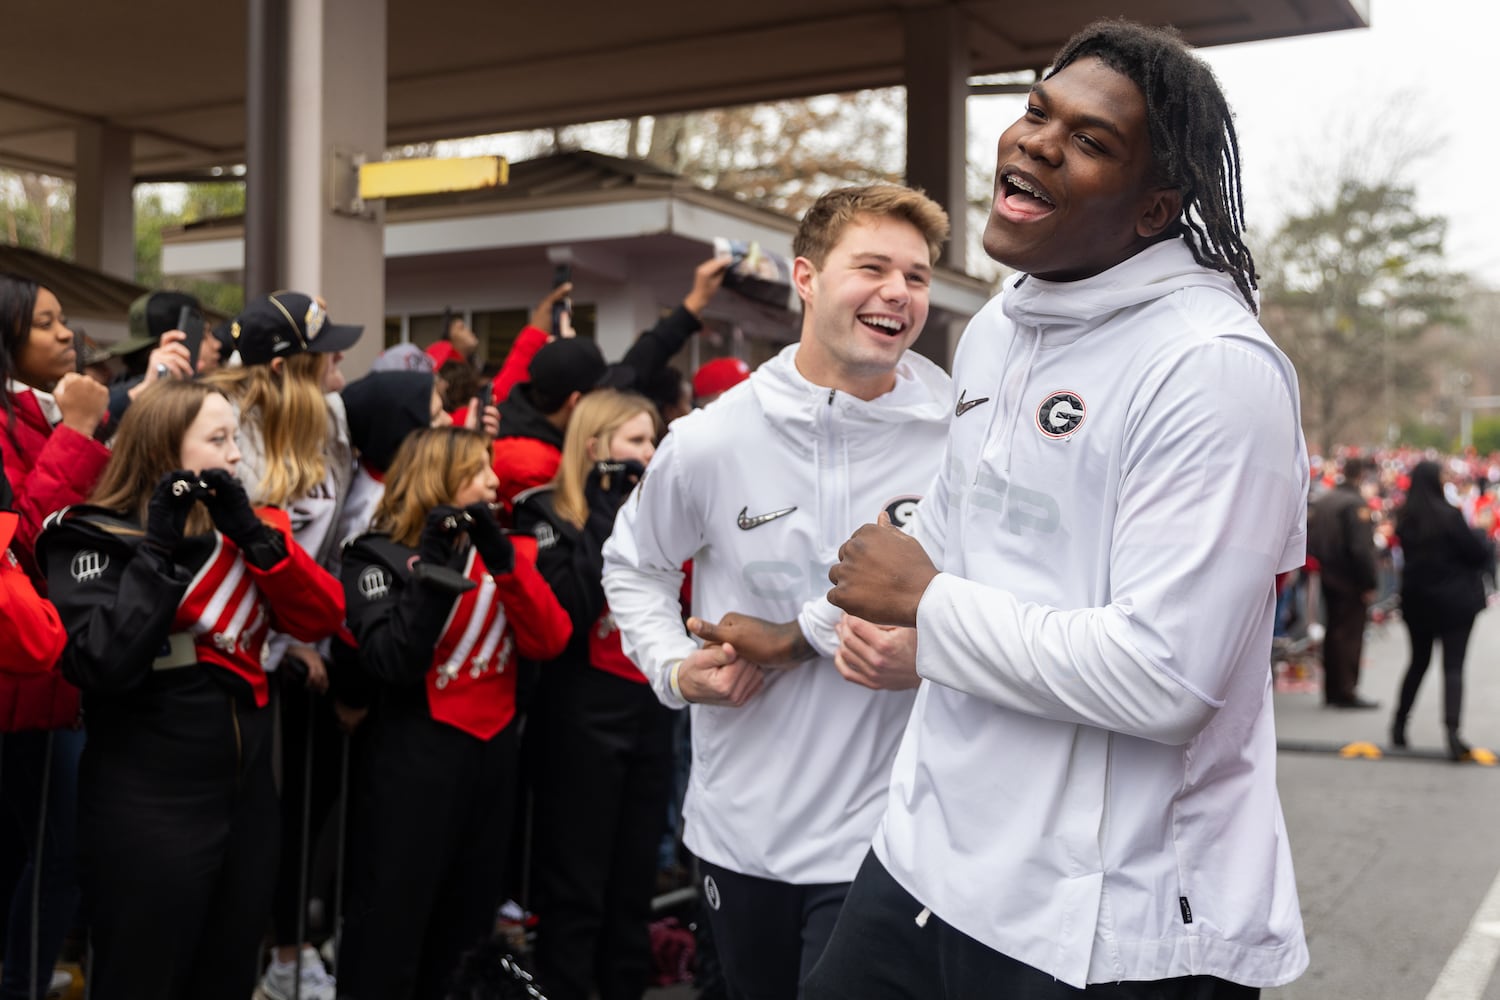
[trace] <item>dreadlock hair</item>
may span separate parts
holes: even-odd
[[[1245,223],[1237,138],[1231,110],[1211,69],[1191,52],[1175,29],[1150,27],[1122,19],[1102,19],[1089,24],[1063,46],[1046,76],[1051,77],[1077,60],[1092,56],[1132,81],[1144,95],[1151,148],[1161,180],[1182,192],[1182,214],[1179,225],[1186,228],[1185,240],[1198,264],[1230,275],[1253,312],[1258,312],[1254,292],[1258,286],[1253,258],[1242,238]]]

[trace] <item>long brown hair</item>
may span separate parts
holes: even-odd
[[[384,493],[373,516],[373,529],[388,533],[396,543],[411,547],[418,544],[428,511],[437,506],[452,503],[465,484],[493,460],[489,439],[480,432],[456,427],[423,428],[407,435],[386,473]]]
[[[303,352],[285,359],[283,369],[277,373],[270,364],[218,369],[203,379],[238,404],[242,423],[258,426],[261,438],[262,479],[250,493],[255,504],[285,506],[308,495],[326,479],[326,453],[330,435],[329,412],[321,384],[330,356],[321,353]]]
[[[114,437],[112,454],[88,501],[92,504],[132,516],[145,524],[148,503],[157,484],[163,475],[181,467],[181,448],[183,439],[209,395],[224,395],[204,382],[159,380],[136,399],[125,413]],[[192,534],[208,530],[210,523],[206,510],[200,504],[194,507],[187,524],[187,533]]]
[[[558,470],[552,481],[554,509],[576,527],[582,528],[588,516],[584,487],[590,470],[597,460],[606,460],[609,441],[619,428],[642,412],[650,414],[659,436],[661,432],[661,421],[653,404],[645,396],[632,392],[600,388],[584,395],[577,404],[569,420]],[[597,457],[590,456],[588,449],[590,442],[595,442]]]

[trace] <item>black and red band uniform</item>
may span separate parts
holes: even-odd
[[[533,805],[530,907],[538,914],[536,970],[549,996],[558,1000],[587,1000],[596,991],[601,1000],[640,1000],[651,978],[649,927],[660,843],[667,826],[673,763],[672,732],[674,713],[660,703],[645,678],[625,654],[602,588],[602,549],[625,491],[602,492],[590,485],[588,518],[581,530],[557,512],[552,487],[530,490],[515,498],[516,526],[538,537],[538,566],[574,622],[574,638],[560,657],[542,666],[525,732],[523,762]]]
[[[249,996],[258,978],[259,943],[268,918],[277,847],[277,805],[271,766],[271,717],[261,649],[270,628],[313,643],[337,631],[343,616],[343,593],[337,582],[293,541],[285,514],[273,509],[257,510],[266,534],[247,554],[217,530],[187,538],[169,555],[148,544],[139,521],[98,507],[71,507],[52,517],[37,546],[51,596],[71,636],[61,661],[64,674],[82,690],[88,737],[80,767],[79,802],[80,877],[93,954],[89,994],[96,1000],[133,1000]]]
[[[513,566],[492,574],[476,550],[465,542],[450,552],[446,582],[422,573],[416,550],[396,543],[386,535],[370,533],[345,549],[342,571],[350,630],[358,643],[358,664],[376,683],[376,698],[362,730],[365,741],[355,768],[347,909],[338,967],[340,996],[355,1000],[441,997],[462,953],[489,935],[502,896],[516,773],[515,698],[517,658],[550,659],[566,645],[572,626],[536,567],[534,540],[515,536]],[[447,581],[468,581],[460,593]]]

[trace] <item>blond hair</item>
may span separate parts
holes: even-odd
[[[204,382],[160,380],[139,395],[126,411],[114,436],[111,456],[88,501],[103,508],[134,516],[145,525],[148,504],[157,484],[164,475],[181,467],[181,451],[183,439],[210,395],[224,395]],[[185,529],[189,535],[208,530],[211,521],[201,504],[194,507]]]
[[[949,217],[943,208],[920,191],[898,185],[883,184],[838,188],[823,195],[805,212],[793,241],[793,253],[810,261],[816,268],[821,269],[833,247],[837,244],[847,227],[859,217],[896,218],[910,223],[921,233],[928,245],[931,263],[935,264],[950,233]]]
[[[308,495],[325,480],[327,469],[326,453],[330,435],[329,412],[321,384],[328,361],[327,354],[304,352],[288,357],[279,373],[269,364],[218,369],[203,379],[239,405],[242,424],[257,425],[261,437],[262,479],[251,492],[252,502],[283,507]]]
[[[580,529],[587,521],[588,511],[584,488],[590,470],[597,461],[607,459],[609,439],[627,422],[643,412],[650,414],[659,438],[661,431],[661,421],[653,402],[638,393],[609,389],[599,389],[584,395],[577,404],[569,420],[558,469],[552,481],[554,492],[554,508],[560,516]],[[597,457],[589,456],[588,445],[596,441]]]
[[[388,533],[396,543],[410,547],[417,546],[428,512],[434,507],[452,503],[467,482],[492,462],[492,454],[488,438],[480,432],[457,427],[423,428],[407,435],[386,473],[384,493],[373,516],[372,528]]]

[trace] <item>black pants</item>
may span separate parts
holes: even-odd
[[[1323,591],[1326,614],[1327,629],[1324,640],[1324,702],[1331,705],[1347,704],[1356,697],[1366,619],[1366,607],[1360,594],[1331,590],[1325,587]]]
[[[526,754],[534,801],[532,903],[539,920],[536,952],[537,974],[550,1000],[588,1000],[592,982],[602,1000],[639,1000],[648,984],[651,967],[649,927],[660,838],[665,828],[672,773],[672,711],[662,706],[648,685],[633,682],[583,664],[552,663],[546,667],[527,723]]]
[[[1463,692],[1463,668],[1467,646],[1473,622],[1472,617],[1460,625],[1450,627],[1439,632],[1427,621],[1408,617],[1405,621],[1410,638],[1411,660],[1402,683],[1396,715],[1399,720],[1405,720],[1414,704],[1419,687],[1431,660],[1434,641],[1440,641],[1442,646],[1444,689],[1444,722],[1446,728],[1456,730],[1460,723]]]
[[[11,732],[0,736],[0,800],[7,815],[14,820],[27,852],[10,901],[0,981],[0,997],[4,1000],[40,1000],[45,996],[56,961],[77,913],[79,896],[76,867],[78,776],[84,733],[80,730]],[[34,929],[32,918],[33,894],[38,871],[41,877],[38,919]],[[38,971],[33,978],[30,968],[32,936],[35,928],[38,948]],[[46,813],[38,841],[44,771],[46,775]],[[52,751],[50,767],[45,764],[49,745]],[[30,990],[34,977],[38,990]]]
[[[79,813],[80,877],[93,954],[89,987],[92,1000],[197,1000],[208,997],[249,997],[258,977],[260,940],[268,918],[277,850],[277,804],[270,761],[271,711],[238,706],[228,693],[187,673],[210,668],[192,667],[179,672],[192,690],[169,701],[138,699],[129,711],[94,710],[86,696],[90,734],[81,759]]]
[[[931,914],[920,927],[916,921],[924,906],[897,884],[872,853],[867,856],[853,884],[831,941],[805,986],[805,1000],[972,1000],[989,997],[998,1000],[1058,1000],[1083,995],[1119,1000],[1255,1000],[1260,991],[1204,975],[1156,981],[1098,984],[1079,990],[969,938]]]
[[[804,989],[808,977],[829,942],[851,884],[847,883],[796,885],[740,874],[700,860],[703,908],[710,921],[717,952],[731,1000],[788,1000],[809,995]]]
[[[300,880],[304,830],[309,842],[309,877],[311,873],[311,852],[338,799],[342,741],[333,712],[331,695],[309,692],[302,671],[291,671],[284,665],[272,675],[281,727],[281,805],[280,864],[274,886],[272,918],[274,944],[281,946],[299,945],[298,923],[309,892]],[[308,792],[308,754],[312,756],[310,795]],[[309,805],[304,817],[304,799]]]
[[[349,850],[348,902],[337,970],[339,996],[359,1000],[442,999],[462,953],[490,935],[501,898],[514,796],[516,757],[514,723],[486,742],[409,708],[385,711],[380,705],[365,722],[365,740],[357,762]]]

